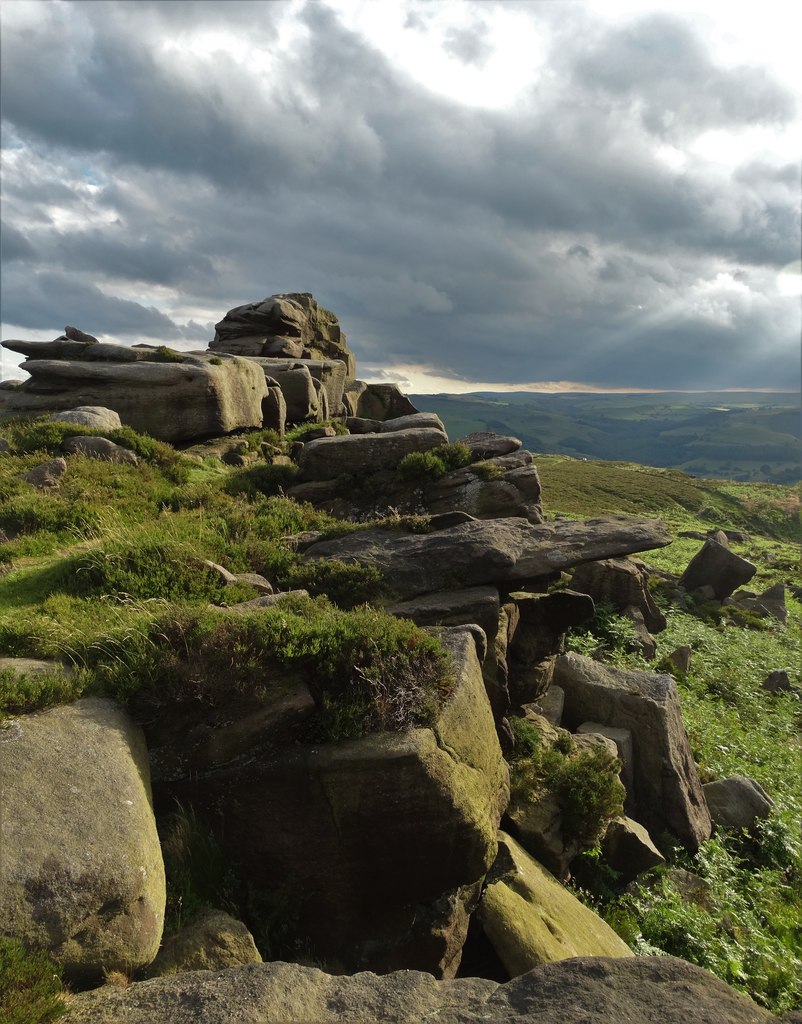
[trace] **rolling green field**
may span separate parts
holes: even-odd
[[[678,468],[695,475],[733,479],[793,483],[802,479],[802,413],[799,394],[728,393],[623,395],[541,394],[516,392],[460,395],[435,395],[409,396],[419,408],[434,411],[440,415],[452,440],[479,429],[516,435],[529,450],[589,458],[636,462],[646,465]]]

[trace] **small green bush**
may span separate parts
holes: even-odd
[[[158,346],[152,356],[153,361],[167,363],[181,363],[185,362],[186,357],[175,350],[167,346]]]
[[[77,670],[68,676],[59,671],[29,675],[22,675],[7,669],[0,669],[0,720],[6,715],[24,714],[55,705],[74,701],[83,693],[90,681],[88,674],[82,670]]]
[[[611,819],[622,812],[625,791],[618,777],[621,762],[601,748],[576,751],[570,736],[560,736],[552,747],[545,746],[536,727],[522,719],[511,718],[510,723],[516,738],[516,748],[511,766],[511,786],[514,797],[522,803],[532,799],[537,792],[545,789],[555,797],[562,815],[562,831],[566,840],[576,840],[591,847],[598,839]]]
[[[618,613],[611,604],[603,602],[596,605],[594,616],[589,622],[569,631],[566,640],[566,649],[587,656],[601,653],[606,661],[614,663],[631,662],[633,653],[639,650],[637,633],[632,620]]]
[[[427,451],[411,453],[405,456],[398,465],[397,474],[402,482],[412,484],[439,479],[448,471],[470,465],[472,458],[471,450],[467,445],[459,443],[440,445]]]
[[[536,757],[541,750],[542,742],[540,732],[534,724],[522,718],[512,715],[508,720],[515,740],[515,746],[510,759],[517,760]]]
[[[436,454],[433,449],[429,451],[410,453],[403,458],[399,464],[397,470],[400,480],[408,484],[422,483],[429,480],[437,480],[447,472],[445,461]]]
[[[61,995],[63,991],[60,968],[43,952],[26,950],[22,943],[10,938],[0,937],[0,1018],[4,1024],[43,1024],[58,1019],[67,1011]]]
[[[293,563],[286,573],[278,576],[279,585],[292,589],[307,589],[312,596],[326,596],[340,608],[350,609],[366,603],[376,601],[384,591],[384,574],[378,567],[355,563],[346,563],[336,559]]]

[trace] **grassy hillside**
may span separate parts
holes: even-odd
[[[415,681],[401,725],[427,721],[450,685],[437,649],[426,634],[362,603],[381,603],[382,583],[375,573],[355,566],[303,564],[287,536],[311,529],[340,531],[344,527],[321,513],[275,494],[282,477],[264,465],[245,470],[226,467],[214,456],[199,462],[129,431],[117,439],[139,453],[140,465],[111,465],[72,455],[59,491],[37,492],[20,475],[58,451],[62,429],[52,424],[4,429],[12,450],[0,457],[0,655],[64,659],[75,667],[68,679],[58,674],[23,681],[0,671],[0,718],[74,698],[85,692],[105,692],[129,703],[157,701],[190,685],[194,699],[214,699],[214,687],[222,677],[247,692],[250,666],[263,663],[266,649],[279,676],[312,667],[324,692],[321,736],[335,740],[387,725],[360,685],[374,667]],[[693,859],[665,844],[671,864],[702,876],[710,894],[704,906],[686,905],[664,872],[648,890],[627,893],[590,858],[580,881],[596,905],[635,949],[669,951],[701,964],[775,1010],[802,1004],[802,755],[799,701],[791,694],[770,694],[759,686],[770,670],[787,666],[800,684],[802,605],[790,598],[788,626],[767,620],[740,628],[710,607],[678,608],[663,601],[669,625],[659,637],[658,666],[680,643],[693,646],[692,667],[678,682],[694,753],[705,779],[739,773],[757,778],[775,800],[776,811],[758,837],[719,834]],[[662,517],[679,533],[727,526],[749,534],[735,549],[759,566],[753,588],[798,581],[801,488],[692,478],[677,470],[648,468],[631,462],[584,461],[553,454],[536,456],[547,514],[582,518],[618,511]],[[232,604],[257,595],[246,583],[224,589],[206,558],[235,572],[260,571],[281,589],[304,587],[313,597],[287,606],[281,615],[263,614],[258,630],[231,613],[207,611],[209,603]],[[646,666],[628,647],[628,624],[602,608],[591,628],[568,639],[580,652],[601,651],[612,664]],[[653,566],[679,574],[700,545],[699,539],[678,538],[672,546],[643,556]],[[257,449],[261,433],[246,439]],[[488,424],[466,422],[465,431]]]
[[[720,832],[692,858],[667,843],[668,870],[656,872],[650,886],[628,891],[591,855],[575,871],[582,895],[640,952],[666,951],[702,965],[774,1010],[802,1007],[802,707],[796,695],[767,693],[760,685],[772,669],[787,668],[797,683],[802,682],[802,604],[790,597],[788,625],[765,619],[746,628],[732,624],[717,605],[698,605],[685,611],[666,601],[658,587],[653,594],[667,616],[668,628],[658,636],[657,668],[672,671],[667,655],[683,644],[694,650],[688,674],[676,673],[684,718],[703,781],[740,774],[756,779],[773,798],[777,810],[757,836]],[[629,463],[585,462],[555,455],[536,457],[548,512],[580,517],[615,511],[661,516],[680,534],[720,527],[745,530],[745,539],[730,546],[758,567],[749,589],[759,592],[776,583],[800,582],[800,487],[694,479],[678,471],[654,469]],[[570,635],[568,645],[581,653],[602,652],[605,660],[621,667],[653,668],[629,647],[629,621],[601,608],[590,628]],[[699,539],[678,537],[671,546],[642,556],[652,567],[679,575],[700,547]],[[705,896],[700,905],[684,897],[672,872],[680,868],[702,878]]]
[[[517,392],[502,394],[411,396],[418,407],[438,412],[453,440],[475,430],[490,430],[517,435],[530,450],[588,458],[629,461],[661,467],[675,467],[697,475],[790,483],[802,480],[802,417],[799,394],[703,394],[613,395],[535,394]]]

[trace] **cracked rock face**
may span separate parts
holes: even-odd
[[[509,797],[508,770],[501,754],[472,631],[458,628],[443,631],[442,639],[452,654],[458,681],[433,727],[370,735],[360,740],[315,745],[302,742],[266,749],[261,730],[221,754],[222,737],[215,737],[215,763],[194,762],[183,774],[173,765],[168,778],[153,777],[160,796],[190,802],[217,831],[245,881],[280,905],[292,906],[298,933],[315,955],[346,970],[412,968],[448,977],[456,971],[477,886],[496,856],[496,828]]]
[[[355,363],[353,354],[349,351],[337,317],[330,311],[319,305],[310,293],[281,293],[230,310],[216,326],[215,336],[209,350],[247,356],[325,359],[340,359],[346,364],[348,378],[354,379]]]

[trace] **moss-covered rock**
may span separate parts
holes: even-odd
[[[624,957],[633,955],[629,948],[603,920],[582,904],[512,838],[501,832],[497,859],[492,869],[477,912],[484,931],[511,977],[515,977],[543,963],[580,956]]]
[[[164,869],[150,801],[148,758],[141,732],[113,701],[86,698],[73,704],[8,721],[0,734],[0,767],[2,815],[2,856],[0,860],[0,932],[51,953],[70,977],[97,978],[109,970],[129,971],[150,963],[159,949],[165,908]]]

